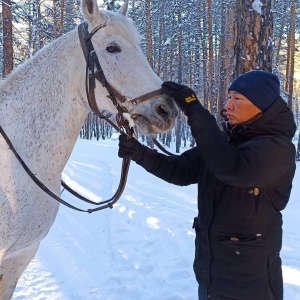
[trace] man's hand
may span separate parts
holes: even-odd
[[[184,85],[181,85],[177,83],[169,81],[167,81],[162,84],[162,88],[163,92],[173,98],[175,102],[178,106],[184,113],[186,115],[190,115],[194,109],[198,106],[199,107],[203,107],[197,98],[197,97],[194,91],[190,88]]]
[[[128,138],[125,134],[121,134],[119,138],[119,149],[118,153],[119,157],[131,159],[144,168],[150,172],[154,170],[159,168],[160,164],[160,159],[157,155],[157,150],[149,148],[143,145],[137,140],[133,138]]]
[[[119,137],[119,147],[118,156],[122,158],[128,158],[137,161],[141,159],[143,155],[145,146],[142,145],[139,141],[134,138],[128,138],[126,134],[121,134]]]

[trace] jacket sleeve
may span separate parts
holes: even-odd
[[[192,148],[178,156],[169,156],[159,153],[153,150],[149,151],[144,151],[142,159],[136,162],[144,168],[149,172],[158,177],[170,183],[177,185],[183,186],[199,182],[198,181],[199,167],[200,162],[200,158],[198,152],[196,148]]]
[[[292,143],[285,139],[277,137],[265,136],[255,138],[237,147],[232,146],[224,135],[220,130],[213,116],[204,108],[200,108],[189,116],[188,120],[193,136],[196,141],[198,152],[201,157],[206,163],[208,168],[218,179],[227,184],[242,187],[252,187],[250,186],[264,187],[280,185],[279,181],[283,178],[284,174],[288,174],[295,168],[294,157],[295,150]]]

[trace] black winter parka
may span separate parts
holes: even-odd
[[[176,157],[167,156],[159,153],[153,156],[148,150],[138,163],[148,171],[168,182],[181,186],[198,183],[198,217],[195,225],[196,229],[194,271],[201,290],[208,295],[209,299],[266,300],[274,299],[283,300],[283,285],[280,254],[282,243],[282,217],[280,211],[284,209],[289,199],[295,168],[295,148],[291,141],[296,129],[293,114],[282,99],[278,98],[260,117],[248,124],[240,124],[221,132],[213,116],[202,107],[189,114],[188,121],[197,146]]]

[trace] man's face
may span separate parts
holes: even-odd
[[[252,119],[256,116],[260,114],[262,111],[249,100],[246,97],[239,93],[234,91],[230,91],[229,93],[228,91],[228,100],[226,106],[225,104],[225,108],[227,112],[227,117],[229,121],[230,124],[239,124],[244,123]]]

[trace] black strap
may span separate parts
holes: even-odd
[[[75,192],[68,186],[62,181],[62,186],[75,196],[82,200],[86,202],[97,206],[101,205],[100,207],[93,209],[83,210],[72,205],[62,199],[55,194],[50,190],[35,176],[22,159],[18,154],[8,137],[0,125],[0,132],[3,137],[10,148],[26,172],[39,188],[41,188],[44,192],[57,201],[62,204],[68,207],[77,211],[90,213],[107,208],[112,208],[117,201],[120,197],[124,189],[128,173],[130,163],[130,159],[123,159],[122,170],[122,181],[121,179],[117,190],[113,197],[108,200],[96,203],[86,198]]]
[[[171,156],[177,156],[177,155],[172,153],[167,150],[159,143],[155,137],[151,137],[152,140],[155,145],[162,151],[167,154]]]
[[[102,205],[101,207],[87,210],[86,212],[90,213],[107,208],[113,208],[113,205],[118,201],[124,190],[126,184],[129,168],[129,167],[131,160],[129,159],[123,159],[122,166],[121,176],[118,188],[114,195],[110,199],[97,203],[94,202],[90,200],[79,194],[68,186],[62,179],[61,184],[68,192],[69,192],[76,197],[82,200],[83,201],[97,206]]]

